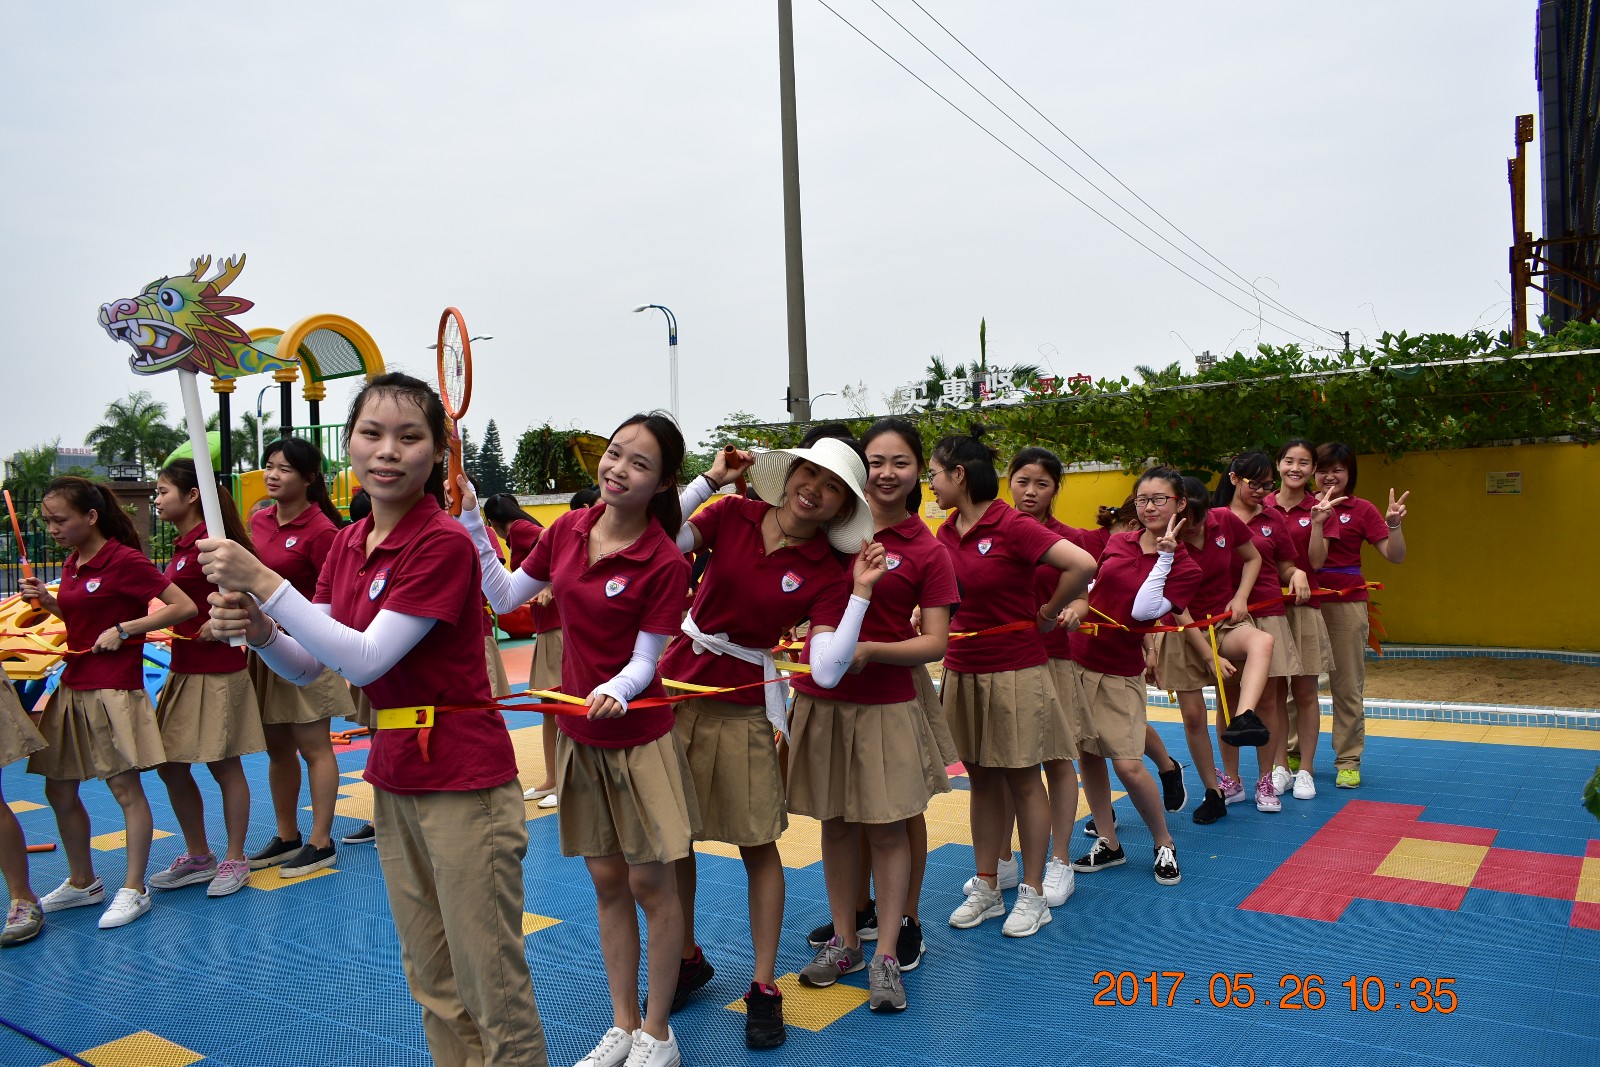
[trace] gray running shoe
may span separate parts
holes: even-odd
[[[896,958],[886,957],[881,960],[875,959],[869,967],[870,1010],[877,1012],[898,1012],[906,1009],[907,1002],[901,977],[901,970]]]
[[[862,946],[846,947],[835,937],[821,947],[810,964],[806,965],[799,973],[799,980],[806,985],[818,988],[826,988],[836,983],[842,975],[861,971],[866,965]]]

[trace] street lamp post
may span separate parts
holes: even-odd
[[[679,405],[677,349],[678,341],[678,332],[676,319],[671,310],[661,305],[647,304],[632,308],[635,313],[645,312],[652,309],[662,311],[667,320],[669,341],[670,409],[673,419],[681,424]]]
[[[262,387],[258,394],[256,407],[257,453],[255,459],[258,469],[261,463],[264,450],[263,417],[263,398],[273,387],[272,383]]]

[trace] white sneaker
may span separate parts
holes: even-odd
[[[126,925],[148,913],[151,907],[151,899],[148,890],[142,893],[125,887],[118,890],[111,904],[103,913],[98,922],[99,929],[111,929]]]
[[[1052,908],[1062,906],[1075,891],[1075,875],[1069,863],[1052,857],[1047,864],[1043,881],[1043,894],[1046,904]]]
[[[1293,797],[1298,800],[1307,800],[1314,799],[1317,793],[1313,777],[1310,771],[1301,768],[1294,776],[1292,790]]]
[[[1016,901],[1003,926],[1003,935],[1010,937],[1029,937],[1053,919],[1045,898],[1025,883],[1018,888]]]
[[[69,879],[40,899],[40,910],[46,913],[73,908],[100,904],[104,898],[104,884],[97,878],[90,886],[83,888],[73,886]]]
[[[622,1067],[630,1058],[634,1042],[634,1035],[618,1027],[612,1027],[606,1031],[596,1046],[584,1057],[577,1062],[573,1067]]]
[[[626,1067],[677,1067],[682,1062],[674,1034],[669,1025],[669,1033],[666,1040],[655,1039],[641,1029],[633,1033],[631,1050],[626,1060]]]
[[[553,792],[541,798],[537,804],[537,808],[545,810],[549,810],[557,808],[558,804],[558,795]]]
[[[1293,777],[1285,766],[1274,766],[1271,773],[1272,783],[1275,791],[1280,796],[1288,792],[1293,781]]]
[[[1002,890],[1017,888],[1020,883],[1021,866],[1019,857],[1014,853],[1009,860],[998,860],[996,876],[996,888]],[[975,874],[962,886],[962,893],[970,895],[978,885],[978,880]]]
[[[952,913],[948,923],[953,927],[965,929],[974,927],[989,919],[1005,914],[1001,893],[999,889],[991,889],[981,883],[968,893],[965,902]]]

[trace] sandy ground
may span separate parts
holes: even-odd
[[[1600,709],[1600,667],[1564,664],[1546,660],[1519,660],[1473,657],[1442,659],[1398,659],[1368,660],[1365,691],[1368,698],[1503,703]]]

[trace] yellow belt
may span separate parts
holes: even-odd
[[[423,762],[430,762],[429,744],[431,729],[435,724],[436,707],[429,705],[379,709],[374,709],[374,725],[377,730],[414,729],[419,730],[418,743]]]

